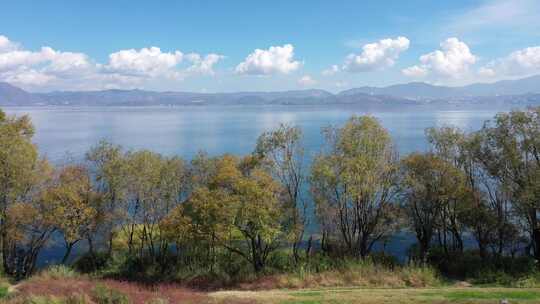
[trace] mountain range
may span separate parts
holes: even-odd
[[[62,91],[42,93],[31,93],[7,83],[0,82],[0,105],[19,106],[46,105],[107,106],[195,105],[265,105],[269,104],[290,105],[331,105],[335,104],[350,105],[360,105],[370,108],[425,105],[454,107],[459,105],[480,106],[529,105],[540,105],[540,75],[516,80],[506,80],[493,83],[481,83],[458,87],[438,86],[420,82],[393,85],[384,87],[362,87],[346,90],[335,94],[322,90],[313,89],[307,90],[268,92],[201,93],[189,92],[161,92],[141,90]]]

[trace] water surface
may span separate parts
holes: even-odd
[[[359,108],[342,108],[287,106],[259,106],[255,107],[243,106],[231,106],[227,107],[9,107],[3,109],[9,114],[29,114],[36,127],[36,134],[34,140],[41,152],[53,161],[58,161],[65,157],[67,153],[76,158],[83,157],[85,152],[100,140],[105,139],[129,149],[148,149],[168,155],[179,155],[189,160],[198,150],[205,150],[211,155],[218,155],[223,153],[246,154],[253,150],[257,137],[263,132],[277,127],[281,122],[299,126],[303,129],[306,152],[311,155],[319,151],[322,143],[321,128],[330,125],[341,125],[352,115],[370,114],[378,118],[391,134],[401,154],[419,150],[425,150],[427,146],[424,134],[425,128],[434,126],[453,125],[468,131],[479,129],[484,121],[493,117],[497,111],[476,111],[366,112]]]

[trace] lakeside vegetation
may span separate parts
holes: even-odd
[[[41,156],[32,141],[34,129],[28,116],[10,117],[0,111],[0,236],[2,268],[7,283],[0,283],[0,299],[8,293],[7,282],[17,285],[19,295],[10,300],[16,303],[149,303],[158,298],[173,304],[179,286],[203,290],[225,288],[248,289],[348,287],[406,288],[452,286],[457,280],[476,285],[535,288],[540,286],[540,131],[540,107],[500,114],[478,131],[468,133],[453,127],[433,128],[426,130],[430,151],[398,155],[391,137],[375,118],[369,116],[351,117],[344,125],[325,128],[321,133],[327,141],[309,165],[302,142],[302,130],[294,126],[283,125],[260,136],[253,152],[245,157],[227,154],[212,157],[202,152],[189,161],[177,156],[165,156],[148,150],[129,150],[105,141],[96,144],[81,161],[53,165]],[[417,242],[408,251],[408,261],[403,264],[386,252],[374,249],[375,245],[403,232],[415,235]],[[40,271],[36,267],[39,253],[54,241],[60,241],[66,246],[62,266]],[[181,294],[182,300],[195,302],[232,300],[185,290]],[[537,291],[522,291],[513,291],[523,303],[540,299]],[[467,292],[447,291],[438,302],[467,299]],[[258,299],[265,303],[294,303],[296,295],[284,292],[281,299]],[[299,295],[316,304],[326,291]],[[431,297],[421,294],[408,302],[405,294],[402,303],[430,302]],[[153,291],[137,298],[138,283],[149,287]],[[341,300],[351,302],[366,292],[353,290],[350,297]],[[72,261],[73,250],[77,245],[86,252]],[[470,290],[483,300],[484,291]],[[248,303],[252,300],[235,297],[235,301]],[[306,227],[318,227],[315,233]]]

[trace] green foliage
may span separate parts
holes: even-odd
[[[394,217],[396,210],[392,200],[396,192],[398,167],[397,158],[389,133],[383,128],[375,118],[369,116],[353,117],[347,121],[343,128],[329,128],[325,130],[327,141],[326,150],[314,160],[312,167],[311,182],[312,193],[316,207],[317,216],[322,227],[322,232],[327,242],[353,256],[359,255],[364,257],[369,254],[374,243],[392,232],[397,222]]]
[[[8,293],[8,291],[9,287],[7,285],[1,284],[0,285],[0,299],[7,297]]]

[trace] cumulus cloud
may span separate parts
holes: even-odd
[[[268,50],[257,49],[246,57],[246,59],[238,65],[235,70],[238,74],[258,75],[283,74],[287,74],[296,70],[302,65],[299,61],[294,60],[294,46],[290,44],[288,44],[281,46],[271,46]]]
[[[529,47],[512,52],[508,56],[494,60],[479,69],[478,72],[481,76],[488,77],[512,77],[517,76],[524,77],[540,73],[540,46],[533,47]]]
[[[377,42],[364,45],[360,54],[352,54],[348,55],[342,69],[350,72],[364,72],[382,69],[393,66],[401,53],[405,51],[409,48],[410,42],[406,37],[398,37],[395,39],[383,39]]]
[[[6,52],[16,50],[18,47],[19,46],[15,43],[9,40],[6,36],[0,35],[0,52]]]
[[[317,81],[313,79],[310,75],[304,75],[298,80],[298,84],[305,87],[313,86],[313,85],[317,84]]]
[[[143,48],[139,50],[131,49],[118,51],[109,55],[109,63],[106,67],[108,70],[125,74],[132,74],[136,76],[143,76],[154,77],[161,74],[170,72],[172,68],[176,67],[183,59],[183,53],[179,51],[175,51],[174,53],[162,52],[160,48],[156,47],[152,47],[148,48]]]
[[[26,85],[35,86],[44,85],[56,79],[56,77],[33,69],[24,68],[20,68],[15,70],[9,71],[2,74],[2,80],[11,83],[22,85]]]
[[[472,54],[467,44],[455,38],[449,38],[440,44],[440,49],[421,56],[419,65],[415,65],[402,70],[402,73],[407,76],[418,77],[432,76],[438,78],[461,78],[467,74],[470,66],[477,62],[477,57]]]
[[[212,53],[205,56],[204,59],[201,55],[194,53],[189,53],[186,57],[192,64],[188,69],[188,71],[202,74],[207,75],[214,75],[215,73],[213,68],[215,64],[217,64],[220,60],[224,59],[224,56]]]
[[[109,61],[103,64],[94,62],[85,53],[59,51],[47,46],[43,47],[36,51],[26,50],[21,45],[10,40],[6,37],[0,35],[0,80],[27,87],[35,87],[61,89],[82,89],[121,88],[132,87],[149,79],[167,79],[180,80],[187,76],[195,74],[214,74],[213,66],[224,57],[213,53],[204,56],[196,53],[185,55],[180,51],[164,52],[158,47],[143,48],[138,50],[132,49],[120,50],[109,55]],[[188,65],[180,66],[184,61],[187,61]]]
[[[331,67],[322,71],[321,74],[324,76],[330,76],[336,74],[340,70],[338,65],[332,65]]]

